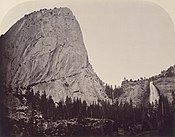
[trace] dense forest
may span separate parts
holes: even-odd
[[[104,130],[94,135],[103,135],[106,130],[106,135],[120,135],[120,131],[121,129],[129,135],[135,135],[140,134],[147,131],[156,131],[156,135],[174,135],[175,123],[175,94],[172,90],[172,95],[173,99],[172,103],[169,103],[167,98],[163,96],[160,96],[160,100],[155,103],[156,104],[151,104],[147,107],[143,106],[133,106],[131,99],[129,103],[125,102],[103,102],[105,101],[93,102],[92,104],[88,104],[84,101],[78,98],[74,99],[68,97],[63,101],[58,102],[54,102],[51,96],[47,97],[45,92],[40,93],[39,91],[35,93],[32,89],[28,89],[25,93],[18,91],[13,93],[14,96],[20,100],[22,107],[26,106],[28,110],[22,109],[17,110],[25,113],[29,113],[29,118],[27,122],[24,119],[15,121],[10,120],[4,117],[8,115],[3,113],[7,112],[5,106],[1,106],[1,110],[4,110],[1,113],[1,118],[4,118],[1,122],[3,124],[2,128],[5,134],[10,132],[7,130],[12,130],[9,125],[14,125],[15,122],[17,122],[16,126],[17,125],[26,132],[25,136],[41,136],[50,135],[51,131],[46,132],[43,126],[44,122],[45,123],[68,120],[75,119],[76,117],[76,122],[83,124],[87,124],[85,120],[86,119],[110,120],[112,121],[112,125],[107,124]],[[74,131],[68,134],[71,135],[88,135],[90,130],[84,131],[82,127],[83,131],[78,133]],[[61,136],[61,133],[66,131],[62,131],[59,136]],[[79,127],[78,126],[77,131]]]

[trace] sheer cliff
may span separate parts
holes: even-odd
[[[9,29],[5,35],[1,36],[0,41],[1,63],[0,70],[1,84],[7,88],[18,89],[25,91],[28,87],[36,91],[46,91],[47,95],[52,95],[55,101],[64,100],[68,96],[75,98],[80,98],[90,103],[94,101],[103,100],[107,99],[102,82],[96,74],[88,60],[88,57],[86,49],[84,45],[82,34],[79,24],[77,20],[69,8],[55,8],[49,10],[45,9],[39,10],[41,11],[36,11],[28,15],[26,15],[18,21]]]
[[[158,91],[159,96],[162,95],[167,98],[169,102],[172,102],[173,98],[172,94],[173,90],[175,93],[175,65],[170,67],[166,70],[162,71],[159,75],[153,76],[149,78],[142,78],[139,80],[126,80],[122,82],[122,86],[121,87],[123,91],[123,92],[118,99],[119,101],[123,101],[124,102],[126,101],[129,102],[131,98],[135,106],[136,105],[148,105],[150,96],[150,84],[153,84]]]

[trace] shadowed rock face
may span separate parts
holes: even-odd
[[[78,23],[72,12],[67,8],[56,8],[52,10],[46,10],[46,9],[35,12],[25,16],[12,26],[6,34],[0,38],[1,64],[0,68],[2,73],[0,75],[1,79],[1,83],[8,88],[10,87],[14,90],[16,88],[20,88],[23,90],[30,86],[34,91],[43,91],[45,90],[47,94],[52,95],[54,100],[57,101],[65,99],[67,95],[74,98],[78,97],[89,102],[100,100],[104,100],[107,96],[104,92],[103,83],[94,72],[88,60],[87,52],[84,45],[83,40],[82,34]]]

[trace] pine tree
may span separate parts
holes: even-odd
[[[40,93],[41,92],[37,91],[34,96],[34,100],[35,108],[38,110],[40,110],[40,104],[41,98]]]
[[[41,111],[44,117],[47,118],[47,103],[46,92],[44,90],[41,96],[41,100],[40,103]]]
[[[84,119],[87,115],[87,106],[86,101],[83,101],[82,108],[82,116]]]
[[[55,116],[56,119],[59,120],[65,119],[64,115],[65,116],[64,112],[65,113],[63,105],[63,101],[59,101],[61,102],[57,103],[56,111]]]
[[[47,107],[48,105],[47,111],[48,109],[48,117],[51,119],[53,119],[55,110],[55,106],[54,102],[51,95],[50,97],[49,95],[48,103]]]

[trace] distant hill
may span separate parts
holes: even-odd
[[[149,84],[151,81],[153,82],[157,89],[160,93],[159,94],[164,96],[167,97],[169,102],[172,102],[173,98],[172,95],[172,91],[175,91],[175,65],[170,67],[166,70],[163,70],[160,74],[153,76],[149,78],[141,78],[137,80],[130,80],[124,79],[126,80],[122,81],[121,87],[115,88],[111,90],[111,88],[106,89],[109,97],[112,98],[112,92],[113,92],[115,100],[117,100],[120,102],[130,102],[131,99],[135,105],[139,105],[143,104],[144,105],[148,105],[149,101],[149,97],[150,93]]]

